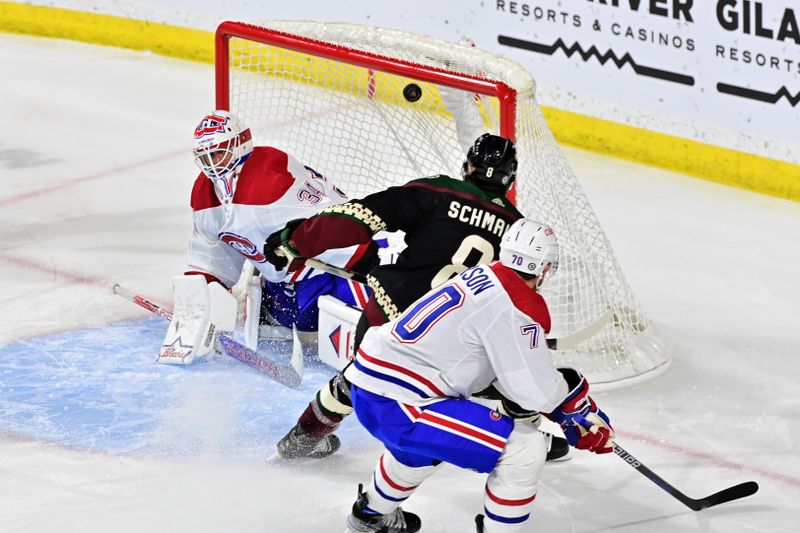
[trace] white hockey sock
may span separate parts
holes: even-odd
[[[366,494],[367,494],[369,508],[381,514],[387,514],[392,512],[408,498],[423,481],[435,473],[441,465],[422,467],[409,467],[397,461],[387,449],[379,459],[374,469],[372,482],[367,484]]]
[[[485,533],[520,531],[528,520],[535,497],[538,479],[545,461],[547,450],[546,437],[531,423],[518,422],[509,437],[504,451],[495,467],[489,476],[485,487],[484,506],[485,519],[484,524]]]

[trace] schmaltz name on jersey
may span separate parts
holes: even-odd
[[[449,208],[447,213],[449,217],[474,226],[491,232],[500,237],[504,235],[509,225],[504,219],[491,212],[469,205],[464,205],[455,200],[450,203]]]

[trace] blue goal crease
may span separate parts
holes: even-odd
[[[197,455],[237,461],[261,460],[274,452],[274,445],[295,423],[297,418],[320,387],[334,374],[334,370],[318,361],[307,359],[301,389],[292,390],[233,360],[222,357],[188,366],[164,365],[155,362],[165,331],[165,322],[157,317],[141,320],[57,333],[10,343],[0,348],[0,431],[38,440],[90,451],[160,457],[189,457]],[[357,446],[371,440],[354,420],[341,427],[343,440]],[[285,356],[286,348],[272,342],[265,347],[277,357]]]

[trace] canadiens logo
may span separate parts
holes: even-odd
[[[228,244],[244,256],[253,261],[260,263],[266,262],[266,258],[254,244],[246,238],[229,232],[224,232],[219,235],[220,239]]]
[[[196,139],[216,133],[225,131],[225,126],[228,122],[228,118],[215,115],[207,115],[197,127],[194,134],[195,138]]]
[[[492,410],[491,412],[490,410],[490,418],[496,421],[501,419],[502,417],[502,415],[498,412],[496,410]]]

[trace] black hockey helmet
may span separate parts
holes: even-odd
[[[513,142],[509,139],[486,133],[479,137],[469,149],[462,168],[462,176],[466,181],[470,181],[484,188],[495,189],[501,192],[506,192],[515,179],[517,165],[516,150]]]

